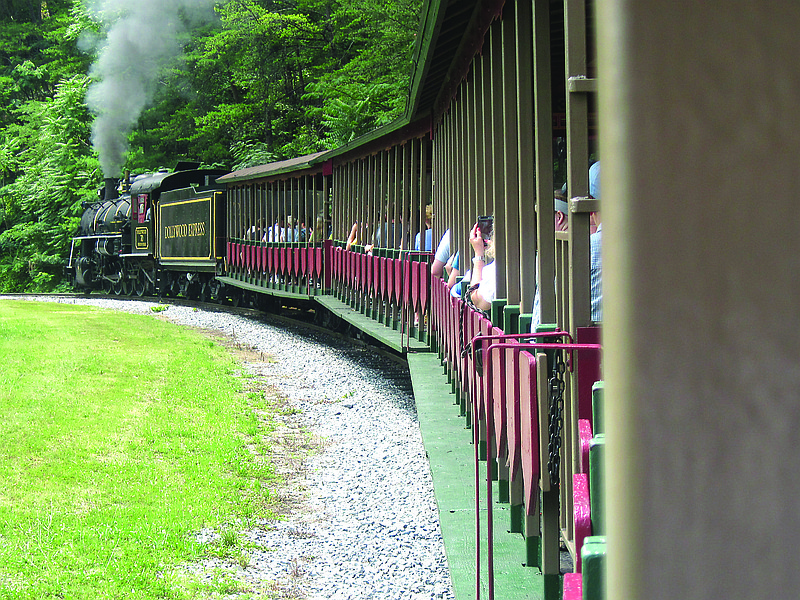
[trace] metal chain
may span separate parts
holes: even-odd
[[[548,449],[549,455],[548,468],[551,485],[557,486],[560,482],[560,453],[562,441],[564,393],[566,385],[565,380],[566,365],[563,358],[563,351],[559,349],[554,352],[554,365],[551,377],[548,382],[549,388],[549,438]]]

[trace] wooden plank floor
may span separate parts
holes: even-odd
[[[472,434],[465,426],[465,419],[459,416],[459,410],[436,353],[419,353],[407,355],[422,435],[430,464],[450,571],[457,600],[472,600],[477,598],[475,544],[476,515],[475,496],[474,446],[470,442]],[[496,600],[544,599],[544,580],[538,568],[524,566],[526,555],[524,540],[521,535],[508,533],[510,518],[509,504],[498,503],[496,485],[493,496],[495,595]],[[486,559],[486,539],[485,462],[480,462],[481,506],[480,512],[482,554],[480,598],[488,598]]]

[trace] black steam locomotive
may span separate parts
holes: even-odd
[[[201,299],[218,299],[222,288],[215,278],[222,265],[225,236],[225,187],[216,185],[216,179],[225,174],[225,170],[199,169],[199,163],[180,162],[173,172],[162,171],[123,180],[106,179],[104,188],[98,190],[98,200],[90,204],[86,203],[78,235],[73,240],[66,272],[76,289],[83,291],[101,290],[119,295],[179,295]]]

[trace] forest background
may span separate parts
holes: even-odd
[[[201,19],[182,10],[182,0],[156,0],[176,7],[184,26],[175,30],[180,51],[160,61],[144,110],[129,126],[124,168],[136,173],[172,167],[181,159],[200,160],[203,164],[232,170],[337,147],[403,114],[411,72],[411,62],[421,0],[208,0],[208,11]],[[0,0],[0,293],[67,289],[62,274],[72,236],[77,230],[84,201],[93,201],[104,176],[92,140],[93,115],[87,105],[87,93],[100,77],[95,65],[115,15],[124,16],[127,4],[141,6],[142,0],[92,0],[49,0]],[[149,31],[131,31],[126,34],[147,39]]]

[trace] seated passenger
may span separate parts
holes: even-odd
[[[595,322],[602,322],[602,262],[601,257],[602,235],[600,212],[598,211],[591,214],[593,232],[590,236],[590,274],[591,296],[591,319]],[[590,166],[589,175],[589,193],[594,198],[600,201],[600,160]]]
[[[470,300],[475,307],[483,311],[490,311],[492,302],[496,296],[496,264],[494,260],[494,249],[493,232],[488,239],[484,240],[477,222],[470,231],[470,243],[474,250],[473,267],[470,279]]]
[[[353,245],[357,245],[358,241],[358,229],[359,225],[358,222],[354,222],[351,228],[350,232],[346,241],[345,249],[349,251]]]
[[[427,204],[426,207],[426,215],[424,227],[425,237],[425,247],[424,251],[428,252],[432,252],[432,230],[433,208],[431,204]],[[417,233],[415,237],[414,250],[419,251],[421,250],[420,243],[421,234]]]
[[[441,278],[443,276],[445,264],[447,263],[451,256],[450,247],[450,229],[447,229],[442,236],[436,250],[431,269],[432,276]]]
[[[445,265],[445,270],[448,280],[447,287],[451,290],[451,294],[460,298],[460,287],[455,285],[460,275],[459,259],[460,255],[457,250],[456,253],[450,257]],[[472,273],[468,269],[467,274]]]

